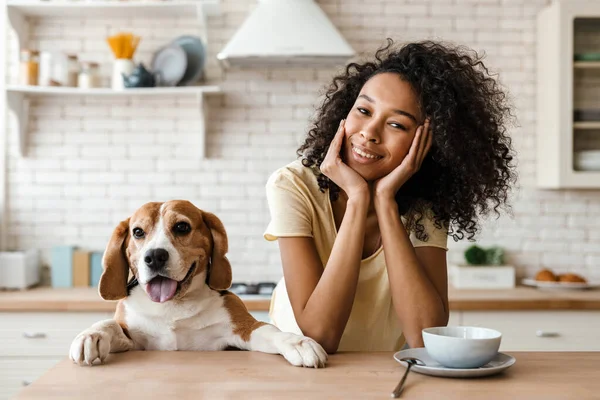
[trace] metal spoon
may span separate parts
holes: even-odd
[[[425,363],[419,359],[412,357],[406,357],[399,360],[407,363],[407,367],[405,372],[402,378],[391,394],[391,398],[398,398],[403,389],[404,384],[406,380],[408,374],[413,365],[425,365]]]

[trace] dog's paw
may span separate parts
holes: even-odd
[[[299,366],[315,368],[321,368],[325,366],[328,356],[324,349],[314,340],[308,337],[286,332],[281,332],[280,335],[281,339],[279,343],[280,350],[285,359],[295,366]]]
[[[72,361],[80,365],[87,365],[92,366],[98,358],[102,364],[110,352],[110,336],[105,332],[97,330],[86,330],[76,336],[71,345],[69,354]]]

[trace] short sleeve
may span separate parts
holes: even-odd
[[[424,231],[428,237],[428,241],[422,241],[417,238],[415,233],[411,231],[410,239],[414,247],[422,247],[429,246],[436,247],[448,250],[447,244],[448,236],[448,231],[442,225],[441,229],[435,226],[433,214],[431,211],[425,214],[420,222],[424,226]]]
[[[280,237],[313,237],[312,230],[312,214],[310,204],[306,195],[302,193],[303,186],[297,177],[288,171],[284,169],[275,172],[269,179],[266,185],[266,193],[271,219],[264,234],[266,240],[273,241]]]

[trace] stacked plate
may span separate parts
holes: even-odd
[[[574,166],[576,170],[583,171],[600,171],[600,150],[587,150],[583,151],[578,151],[574,153]]]
[[[195,36],[185,35],[177,38],[167,45],[158,50],[154,55],[151,64],[152,72],[157,76],[157,86],[181,86],[192,85],[198,81],[202,76],[206,59],[205,48],[201,39]]]

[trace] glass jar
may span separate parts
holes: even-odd
[[[80,71],[78,77],[78,87],[86,89],[99,87],[99,76],[98,74],[99,64],[95,62],[80,62]]]
[[[69,54],[67,64],[67,86],[72,87],[78,87],[78,75],[80,71],[77,55]]]
[[[22,85],[38,85],[39,58],[39,52],[34,50],[23,49],[20,53],[20,66],[19,83]]]

